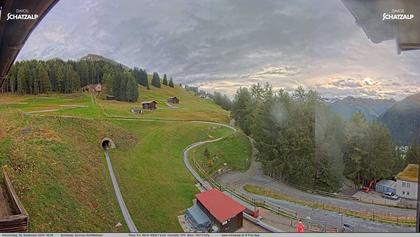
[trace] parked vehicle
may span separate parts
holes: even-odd
[[[386,192],[384,193],[383,193],[382,197],[388,199],[394,200],[398,200],[399,198],[399,196],[391,192]]]

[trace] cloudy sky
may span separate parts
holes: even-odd
[[[32,34],[17,59],[47,59],[57,57],[65,59],[77,59],[89,53],[99,54],[127,65],[146,68],[149,72],[156,71],[172,76],[176,82],[193,84],[210,91],[216,90],[231,94],[240,86],[269,82],[276,88],[293,89],[300,85],[317,90],[325,97],[341,97],[349,95],[361,97],[401,98],[409,94],[420,92],[420,51],[404,52],[398,56],[395,40],[390,40],[375,44],[370,41],[362,29],[355,23],[355,19],[340,0],[199,0],[118,0],[61,0],[51,11]]]

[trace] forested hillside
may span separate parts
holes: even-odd
[[[398,156],[388,130],[376,122],[368,122],[361,113],[356,113],[349,123],[344,121],[330,110],[315,91],[305,91],[302,87],[291,93],[281,90],[275,93],[270,85],[262,86],[258,84],[251,87],[251,89],[241,88],[237,91],[232,107],[232,116],[235,120],[237,125],[254,138],[259,152],[259,158],[263,165],[264,173],[294,185],[316,190],[337,191],[341,186],[341,181],[344,176],[351,179],[355,184],[360,184],[368,180],[391,177],[400,168],[398,164],[404,165]]]
[[[381,116],[380,120],[390,131],[394,140],[394,142],[400,145],[407,145],[413,143],[420,143],[420,94],[416,94],[408,97],[403,100],[396,103]]]
[[[138,96],[137,83],[148,88],[149,88],[148,74],[145,70],[136,67],[132,69],[100,56],[94,55],[89,55],[78,61],[64,61],[60,59],[53,59],[45,61],[35,60],[16,62],[12,67],[6,81],[1,89],[2,93],[9,93],[22,95],[27,94],[43,94],[51,92],[66,93],[72,93],[78,91],[83,87],[92,84],[101,83],[105,85],[106,93],[115,96],[117,100],[133,102],[137,100]],[[156,87],[160,87],[161,79],[155,71],[153,75],[152,85]],[[174,83],[171,77],[168,82],[166,74],[164,76],[164,85],[174,87]]]
[[[382,114],[393,105],[396,101],[393,99],[383,99],[361,98],[357,98],[349,96],[329,104],[329,108],[334,112],[338,114],[344,119],[351,119],[354,113],[359,112],[363,113],[366,119],[370,121],[377,120],[381,114]]]

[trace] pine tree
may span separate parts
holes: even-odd
[[[12,94],[15,93],[16,89],[17,77],[17,69],[18,69],[16,65],[18,64],[13,64],[12,67],[8,76],[8,80],[10,85],[9,86],[10,91]]]
[[[149,85],[149,81],[147,72],[144,68],[142,71],[141,78],[143,79],[141,79],[143,84],[142,85],[146,87],[148,89],[150,89]]]
[[[170,87],[174,88],[174,85],[172,77],[171,77],[169,81],[169,84],[168,84]]]
[[[48,93],[51,89],[51,84],[49,78],[48,73],[45,68],[44,65],[40,64],[37,67],[37,76],[39,80],[40,86],[40,92],[43,93]]]
[[[420,160],[420,148],[418,144],[414,141],[408,148],[406,155],[406,164],[419,164]]]
[[[168,84],[167,75],[165,74],[164,73],[163,80],[162,84],[168,86]]]
[[[56,91],[61,92],[59,93],[63,93],[65,92],[64,89],[65,89],[64,84],[65,76],[64,67],[63,69],[61,65],[58,65],[56,69]]]
[[[115,84],[114,79],[115,81],[115,77],[114,75],[110,73],[106,73],[104,76],[103,81],[104,86],[105,84],[106,89],[106,93],[109,95],[114,95],[114,88]]]
[[[127,77],[123,74],[125,73],[120,72],[116,80],[120,81],[118,91],[119,91],[117,99],[121,100],[122,101],[126,101],[127,99],[127,93],[126,95],[127,87]]]
[[[86,86],[88,84],[89,80],[89,68],[88,64],[86,60],[82,60],[77,64],[79,65],[78,72],[80,79],[80,83],[82,86]]]
[[[29,76],[29,71],[28,67],[26,63],[23,63],[18,70],[17,79],[17,93],[22,94],[22,95],[26,93],[27,87],[27,82],[26,84],[27,79]]]
[[[127,73],[125,76],[127,78],[126,93],[126,100],[130,102],[136,102],[139,96],[137,83],[132,75]]]
[[[157,72],[154,72],[152,78],[151,84],[155,87],[157,88],[161,88],[161,85],[160,78]]]

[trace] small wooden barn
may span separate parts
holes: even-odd
[[[85,92],[95,92],[100,93],[102,90],[102,85],[100,84],[90,84],[88,85],[87,85],[83,87],[82,86],[82,91]]]
[[[243,226],[243,213],[246,208],[242,205],[225,194],[217,189],[211,189],[211,190],[199,193],[196,196],[197,204],[200,208],[210,219],[218,228],[218,232],[227,232],[232,233],[239,229]]]
[[[171,97],[167,99],[167,102],[173,104],[179,104],[179,98],[175,97]]]
[[[153,110],[157,109],[157,102],[153,100],[154,101],[143,101],[142,104],[142,108],[144,109]]]

